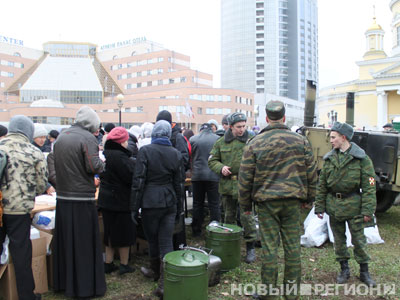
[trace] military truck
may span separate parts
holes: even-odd
[[[393,204],[400,191],[400,134],[372,131],[361,131],[355,130],[352,141],[364,149],[374,164],[377,195],[377,212],[384,212],[390,208]],[[312,147],[319,171],[322,167],[323,163],[323,156],[332,149],[329,138],[330,129],[315,127],[314,119],[315,97],[315,84],[308,80],[307,86],[304,121],[304,126],[299,129],[300,133],[307,137]],[[354,93],[347,93],[346,100],[346,123],[353,125],[354,121]]]

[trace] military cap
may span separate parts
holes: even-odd
[[[271,100],[266,104],[266,108],[265,108],[267,116],[270,120],[278,120],[282,119],[285,115],[285,107],[283,102],[281,101],[275,100]]]
[[[391,123],[387,123],[382,127],[385,128],[393,128],[393,124]]]
[[[346,137],[349,142],[352,138],[354,133],[353,127],[350,125],[346,123],[335,122],[331,129],[331,131],[334,131],[346,136]]]
[[[238,122],[245,121],[247,121],[247,116],[246,118],[245,114],[238,112],[236,112],[229,115],[228,119],[228,123],[229,125],[233,125]]]

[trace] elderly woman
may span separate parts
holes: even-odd
[[[101,209],[103,217],[104,229],[104,240],[106,256],[104,267],[105,273],[110,273],[118,269],[113,263],[114,255],[114,248],[118,248],[120,259],[119,274],[129,273],[135,271],[128,264],[130,246],[134,245],[136,237],[136,228],[131,218],[129,202],[133,174],[135,164],[134,160],[130,158],[131,154],[127,148],[129,135],[127,130],[122,127],[115,127],[108,133],[105,145],[104,155],[106,159],[106,166],[105,171],[100,175],[101,181],[99,193],[98,205]]]
[[[142,273],[147,277],[151,277],[155,280],[160,278],[158,287],[154,294],[162,298],[163,292],[163,267],[160,261],[165,255],[173,250],[173,244],[172,240],[175,221],[178,211],[178,198],[181,193],[181,175],[182,157],[180,152],[173,147],[170,141],[171,133],[171,126],[167,121],[161,120],[155,124],[152,133],[152,137],[151,144],[143,146],[139,151],[136,164],[135,175],[133,180],[131,200],[132,217],[135,221],[140,207],[144,232],[149,245],[150,265],[150,269],[146,268],[141,269]]]

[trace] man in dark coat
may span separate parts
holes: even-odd
[[[54,291],[65,291],[65,295],[69,297],[86,297],[103,296],[106,291],[106,287],[97,211],[95,201],[96,188],[94,182],[94,176],[103,172],[104,164],[99,157],[99,146],[94,134],[99,128],[100,120],[96,112],[88,106],[80,107],[76,115],[75,124],[61,133],[54,146],[54,158],[57,177],[57,198],[55,231],[53,244],[54,256]]]
[[[208,205],[210,212],[210,221],[220,221],[221,216],[220,209],[218,188],[219,176],[210,170],[208,166],[208,159],[211,150],[216,141],[219,139],[219,136],[213,133],[210,123],[204,123],[200,129],[200,133],[190,138],[190,142],[192,146],[192,175],[191,179],[193,190],[193,215],[192,230],[193,236],[199,236],[201,233],[202,225],[204,216],[203,215],[205,196],[207,194]]]

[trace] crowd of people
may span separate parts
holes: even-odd
[[[193,238],[202,237],[206,199],[211,221],[243,226],[246,246],[245,262],[252,263],[256,260],[255,244],[257,236],[255,214],[258,215],[262,249],[261,282],[274,287],[278,285],[277,250],[281,239],[285,255],[284,284],[291,286],[300,284],[301,273],[300,252],[300,207],[316,202],[315,212],[320,218],[325,213],[329,214],[335,240],[335,253],[342,269],[336,281],[343,284],[350,276],[348,261],[350,257],[345,244],[345,221],[349,223],[355,247],[355,257],[360,266],[360,279],[368,285],[376,285],[369,273],[365,239],[360,229],[371,220],[376,204],[373,165],[364,151],[351,141],[354,128],[344,123],[337,123],[331,128],[330,137],[333,149],[324,158],[324,164],[318,186],[316,166],[310,145],[306,138],[290,130],[285,124],[285,107],[281,101],[271,101],[266,105],[267,127],[261,130],[256,126],[249,130],[246,115],[238,112],[224,116],[220,125],[213,119],[201,125],[198,134],[189,129],[183,130],[172,119],[171,113],[165,110],[159,112],[154,121],[126,129],[110,123],[101,126],[97,113],[88,106],[81,107],[77,113],[74,125],[59,132],[55,130],[48,132],[42,124],[33,124],[29,118],[19,115],[12,118],[7,129],[0,125],[0,150],[8,156],[7,177],[13,179],[1,182],[4,213],[0,230],[0,246],[6,234],[10,237],[9,249],[14,261],[19,299],[41,299],[41,295],[33,293],[34,284],[31,266],[30,215],[36,195],[43,193],[57,194],[56,217],[53,242],[54,273],[54,290],[75,298],[86,298],[102,296],[107,292],[105,274],[117,272],[121,275],[136,271],[130,264],[130,247],[135,244],[138,228],[142,228],[149,245],[149,264],[139,269],[144,276],[158,282],[158,286],[154,293],[162,299],[164,271],[162,260],[166,254],[186,244],[185,222],[183,208],[186,178],[190,178],[193,197],[193,206],[191,230]],[[98,217],[101,212],[104,228],[104,239],[100,237]],[[115,261],[115,251],[119,251],[119,265]],[[102,243],[106,246],[103,260]],[[261,300],[263,295],[254,295]],[[289,298],[296,295],[284,295]]]

